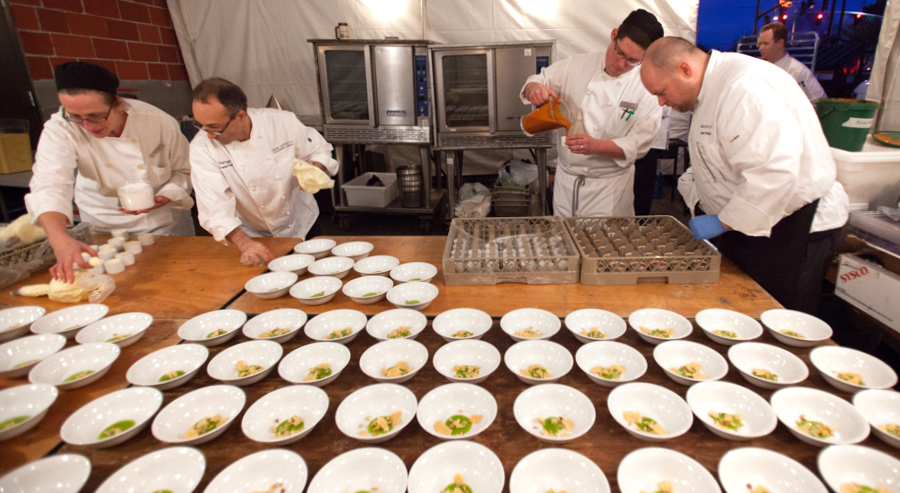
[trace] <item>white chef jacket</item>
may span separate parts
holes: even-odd
[[[318,207],[312,194],[300,190],[292,168],[294,159],[324,164],[330,176],[338,171],[338,162],[331,157],[332,146],[315,130],[304,126],[293,113],[269,108],[247,109],[252,123],[250,138],[243,142],[236,141],[224,146],[202,131],[192,140],[190,158],[198,206],[200,224],[219,241],[224,242],[226,236],[238,226],[250,237],[291,237],[304,238],[318,216]]]
[[[541,73],[529,77],[525,83],[537,82],[549,87],[567,103],[574,116],[573,125],[568,134],[586,133],[596,139],[613,141],[624,153],[624,159],[616,159],[598,155],[581,155],[571,153],[562,141],[558,144],[558,163],[554,191],[554,213],[563,217],[575,215],[588,216],[633,215],[633,193],[634,161],[647,153],[659,130],[662,111],[656,100],[643,86],[640,79],[640,68],[636,68],[618,77],[612,77],[604,71],[604,51],[569,57],[542,69]],[[572,188],[580,175],[584,177],[584,184],[579,193],[578,210],[572,211]],[[524,85],[519,95],[524,103],[530,104],[524,97]]]
[[[694,111],[689,137],[694,186],[688,201],[692,208],[698,201],[706,213],[719,215],[720,220],[734,229],[750,236],[769,236],[772,227],[785,217],[817,199],[821,199],[810,232],[830,230],[846,224],[849,213],[848,197],[836,177],[836,167],[816,114],[798,86],[785,72],[771,64],[745,55],[712,51]]]
[[[34,222],[45,212],[63,213],[71,224],[73,218],[72,200],[78,207],[82,221],[90,223],[94,232],[108,232],[114,229],[126,229],[133,234],[148,232],[161,235],[195,235],[190,213],[192,205],[188,143],[175,119],[156,107],[137,100],[121,99],[128,116],[122,134],[118,137],[95,138],[80,125],[68,122],[62,118],[62,108],[45,123],[38,145],[29,194],[25,196],[26,207]],[[119,212],[117,188],[130,181],[145,181],[150,183],[156,195],[172,199],[170,204],[145,214],[131,215]]]
[[[803,90],[807,97],[811,101],[827,97],[826,93],[816,78],[808,67],[788,54],[774,64],[791,75],[791,76]]]

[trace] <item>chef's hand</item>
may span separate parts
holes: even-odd
[[[87,245],[76,240],[66,234],[50,239],[51,246],[57,259],[57,263],[49,269],[52,278],[68,283],[74,282],[75,278],[73,264],[76,264],[87,270],[92,268],[89,263],[85,261],[81,254],[83,252],[87,252],[93,257],[98,256],[97,252]]]
[[[699,240],[704,240],[716,237],[732,229],[721,222],[717,215],[704,215],[692,218],[689,222],[690,228],[695,237]]]
[[[255,266],[262,266],[275,259],[274,257],[268,249],[259,242],[253,240],[249,240],[238,246],[240,247],[241,253],[241,261],[244,265]]]
[[[557,94],[549,87],[536,82],[527,84],[524,91],[527,99],[535,106],[539,106],[548,102],[549,100],[558,98]]]
[[[587,134],[576,134],[566,137],[565,143],[571,153],[577,154],[588,155],[597,154],[599,150],[599,140],[593,138]]]
[[[171,202],[171,199],[161,196],[155,197],[156,204],[154,207],[147,209],[135,211],[131,211],[120,208],[118,210],[126,214],[134,215],[138,215],[150,212],[151,211],[163,207]]]
[[[327,175],[328,175],[328,172],[324,165],[320,163],[316,162],[312,162],[311,165],[316,167],[319,169]],[[298,186],[299,190],[304,191],[305,191],[302,186]]]

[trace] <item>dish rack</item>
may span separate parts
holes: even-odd
[[[573,284],[578,282],[580,260],[578,250],[561,219],[547,217],[524,217],[518,218],[452,219],[442,259],[444,283],[449,286],[494,285],[501,283],[545,284]]]
[[[581,256],[581,283],[588,285],[631,285],[641,282],[665,282],[671,284],[715,283],[719,281],[721,254],[707,243],[696,239],[688,228],[672,216],[636,216],[629,217],[565,218],[565,224],[579,248]]]
[[[519,217],[528,215],[531,196],[531,191],[530,186],[519,187],[513,186],[502,186],[499,177],[494,186],[491,197],[495,215],[501,217]]]

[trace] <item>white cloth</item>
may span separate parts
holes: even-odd
[[[633,215],[633,197],[619,189],[624,186],[630,189],[633,183],[634,161],[647,154],[660,126],[662,110],[657,101],[642,85],[638,67],[616,78],[609,76],[604,70],[604,52],[572,56],[542,69],[541,73],[529,77],[525,84],[537,82],[549,87],[568,104],[574,118],[569,134],[586,133],[595,139],[610,140],[623,150],[624,159],[616,159],[603,156],[572,154],[560,139],[558,146],[558,168],[571,175],[592,179],[591,185],[581,190],[578,210],[571,212],[583,216],[600,216],[619,215],[613,211],[631,211],[627,215]],[[611,195],[617,199],[614,203],[608,199],[588,198],[594,194]],[[564,197],[554,193],[554,211]],[[519,94],[524,104],[530,103],[524,98],[524,85]],[[566,210],[565,204],[560,204],[560,210]]]
[[[821,198],[811,229],[812,232],[834,229],[846,223],[849,212],[848,197],[836,179],[836,167],[814,109],[802,96],[799,86],[780,69],[769,63],[744,55],[712,51],[694,111],[689,138],[689,144],[695,185],[686,200],[690,204],[698,202],[707,214],[718,214],[721,221],[736,230],[751,236],[769,236],[774,225],[803,206]]]
[[[821,85],[808,67],[788,54],[784,54],[786,55],[774,64],[789,74],[794,79],[804,92],[810,101],[828,97]]]
[[[34,222],[45,212],[63,213],[71,224],[73,218],[72,200],[78,207],[82,221],[89,222],[95,232],[108,232],[114,229],[126,229],[133,234],[149,232],[160,235],[195,235],[189,211],[192,206],[188,141],[181,133],[178,122],[160,109],[137,100],[123,99],[124,110],[129,114],[120,137],[95,138],[81,126],[64,120],[61,109],[46,122],[39,141],[30,187],[32,192],[24,197],[26,206]],[[145,214],[129,215],[119,211],[117,188],[128,181],[145,181],[150,183],[156,195],[171,199],[171,204]]]
[[[226,236],[238,226],[250,237],[289,237],[304,238],[318,216],[319,211],[314,196],[300,190],[292,166],[295,158],[311,163],[317,162],[325,166],[330,177],[337,173],[339,164],[331,156],[332,148],[317,131],[303,125],[293,113],[269,108],[251,109],[247,111],[252,123],[250,138],[243,142],[236,141],[225,146],[210,138],[201,130],[191,143],[191,163],[197,198],[200,224],[219,241],[224,241]]]

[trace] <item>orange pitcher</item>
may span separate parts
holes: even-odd
[[[523,132],[530,137],[538,133],[565,127],[567,136],[569,130],[573,124],[568,117],[570,113],[567,103],[560,98],[550,100],[545,104],[539,107],[521,119],[520,124]]]

